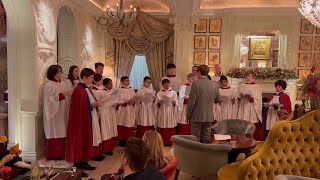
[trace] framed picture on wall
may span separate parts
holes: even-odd
[[[315,41],[314,50],[316,51],[320,51],[320,36],[315,36]]]
[[[206,49],[206,35],[195,35],[194,38],[194,49]]]
[[[302,34],[313,34],[314,28],[314,27],[310,21],[306,19],[302,19],[301,21],[300,32]]]
[[[314,57],[315,62],[320,62],[320,53],[316,53],[315,52]]]
[[[212,18],[214,19],[210,19],[209,22],[209,33],[221,33],[222,19],[220,18]]]
[[[195,25],[195,33],[206,33],[207,31],[207,19],[199,19],[198,23]]]
[[[312,53],[299,53],[299,61],[298,63],[299,67],[311,67],[312,59]]]
[[[299,69],[298,72],[298,77],[299,79],[298,84],[303,84],[305,77],[306,79],[309,74],[310,74],[310,70],[308,69]]]
[[[269,60],[270,58],[270,54],[271,38],[250,38],[249,41],[249,59],[252,60]]]
[[[195,51],[194,53],[194,57],[193,64],[196,65],[201,65],[205,64],[206,54],[206,52],[204,51]]]
[[[316,34],[320,34],[320,28],[318,27],[316,27]]]
[[[210,35],[209,37],[208,48],[211,50],[220,50],[221,44],[221,36],[219,35]]]
[[[220,52],[208,52],[208,66],[213,66],[217,64],[220,64]]]
[[[300,36],[300,41],[299,50],[310,50],[311,52],[313,45],[313,37],[311,36]]]

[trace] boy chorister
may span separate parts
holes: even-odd
[[[155,122],[155,110],[154,103],[155,93],[151,88],[151,84],[152,82],[150,76],[145,76],[144,79],[143,86],[138,90],[137,95],[142,99],[136,104],[137,112],[137,135],[135,135],[139,138],[142,138],[145,132],[149,130],[154,130]]]
[[[221,76],[220,79],[220,86],[219,90],[220,94],[220,100],[221,100],[216,106],[215,113],[215,120],[218,121],[229,119],[236,119],[237,117],[237,104],[235,100],[236,96],[237,96],[235,90],[231,88],[230,87],[228,84],[228,80],[226,76]]]
[[[177,124],[177,102],[178,104],[177,94],[170,86],[170,81],[167,79],[163,79],[162,82],[162,90],[157,93],[156,105],[158,106],[157,119],[157,130],[161,135],[163,139],[163,142],[165,146],[169,146],[172,144],[170,139],[171,137],[172,136],[176,134],[176,130],[175,128]]]
[[[261,137],[260,134],[262,118],[262,94],[260,86],[254,82],[254,78],[252,70],[245,73],[246,81],[247,82],[239,84],[238,96],[239,104],[237,119],[247,120],[248,121],[254,123],[256,127],[254,134],[253,133],[253,138],[259,141]]]
[[[269,103],[269,107],[267,115],[266,124],[266,126],[267,134],[274,124],[280,119],[277,112],[282,111],[287,114],[290,114],[292,110],[290,97],[285,93],[284,92],[287,86],[287,83],[283,80],[279,80],[275,82],[275,84],[276,94],[272,97],[270,97],[268,101]]]
[[[134,95],[135,97],[135,92],[130,86],[130,82],[129,77],[125,76],[124,76],[122,77],[121,78],[121,86],[119,89],[118,95],[122,101],[122,103],[117,106],[117,115],[118,121],[117,119],[118,125],[118,135],[119,145],[124,147],[126,145],[126,141],[131,137],[134,136],[135,116],[135,109],[134,107],[135,103],[133,100]]]
[[[187,106],[189,95],[193,81],[196,80],[196,76],[192,73],[189,73],[187,76],[187,83],[180,88],[179,93],[179,107],[178,105],[179,110],[178,117],[177,134],[184,135],[190,135],[191,133],[190,124],[187,123],[186,118],[186,114]]]
[[[167,76],[163,77],[162,80],[167,79],[170,81],[170,85],[172,89],[173,90],[178,93],[181,86],[183,84],[180,78],[176,76],[176,68],[175,64],[168,64],[167,67]]]

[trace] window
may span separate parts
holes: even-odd
[[[143,83],[143,80],[145,76],[149,76],[149,73],[147,65],[145,56],[141,55],[136,55],[134,61],[130,76],[130,84],[132,88],[136,90],[140,89]]]

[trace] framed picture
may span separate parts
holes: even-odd
[[[310,50],[311,52],[313,45],[313,37],[311,36],[300,36],[300,42],[299,49],[302,50]]]
[[[312,53],[299,53],[299,64],[298,62],[299,67],[311,67],[312,59]]]
[[[220,52],[208,52],[208,64],[209,66],[213,66],[217,64],[220,64]]]
[[[210,35],[209,37],[208,48],[211,50],[219,50],[221,46],[221,36],[219,35]]]
[[[213,18],[215,19],[210,19],[209,22],[209,33],[221,33],[222,19],[220,18]]]
[[[300,32],[302,34],[313,34],[314,28],[314,27],[310,21],[306,19],[302,19],[301,21]]]
[[[316,51],[320,51],[320,36],[315,36],[315,43],[314,47],[315,45],[314,50]]]
[[[316,34],[320,34],[320,28],[318,27],[316,27]]]
[[[201,65],[205,64],[206,54],[206,52],[204,51],[195,51],[194,54],[194,59],[193,64],[196,65]]]
[[[309,74],[310,74],[310,70],[308,69],[299,69],[298,72],[298,77],[299,79],[298,84],[303,84],[305,77],[306,79]]]
[[[270,54],[271,38],[250,38],[249,41],[249,59],[252,60],[269,60],[270,58]]]
[[[315,52],[314,57],[315,62],[320,62],[320,53],[316,53]]]
[[[198,23],[195,25],[195,33],[206,33],[207,31],[207,19],[199,19]]]
[[[206,49],[206,35],[195,35],[194,38],[194,49]]]

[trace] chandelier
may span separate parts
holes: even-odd
[[[110,8],[109,4],[108,6],[107,4],[107,10],[105,15],[107,19],[113,22],[117,21],[118,22],[123,25],[124,25],[129,22],[135,19],[137,12],[137,7],[133,7],[133,5],[130,5],[130,10],[128,11],[124,10],[123,5],[123,0],[121,0],[119,1],[121,2],[116,4],[116,9]]]
[[[309,20],[312,24],[318,27],[320,27],[320,0],[300,0],[300,6],[299,10],[303,16]]]

